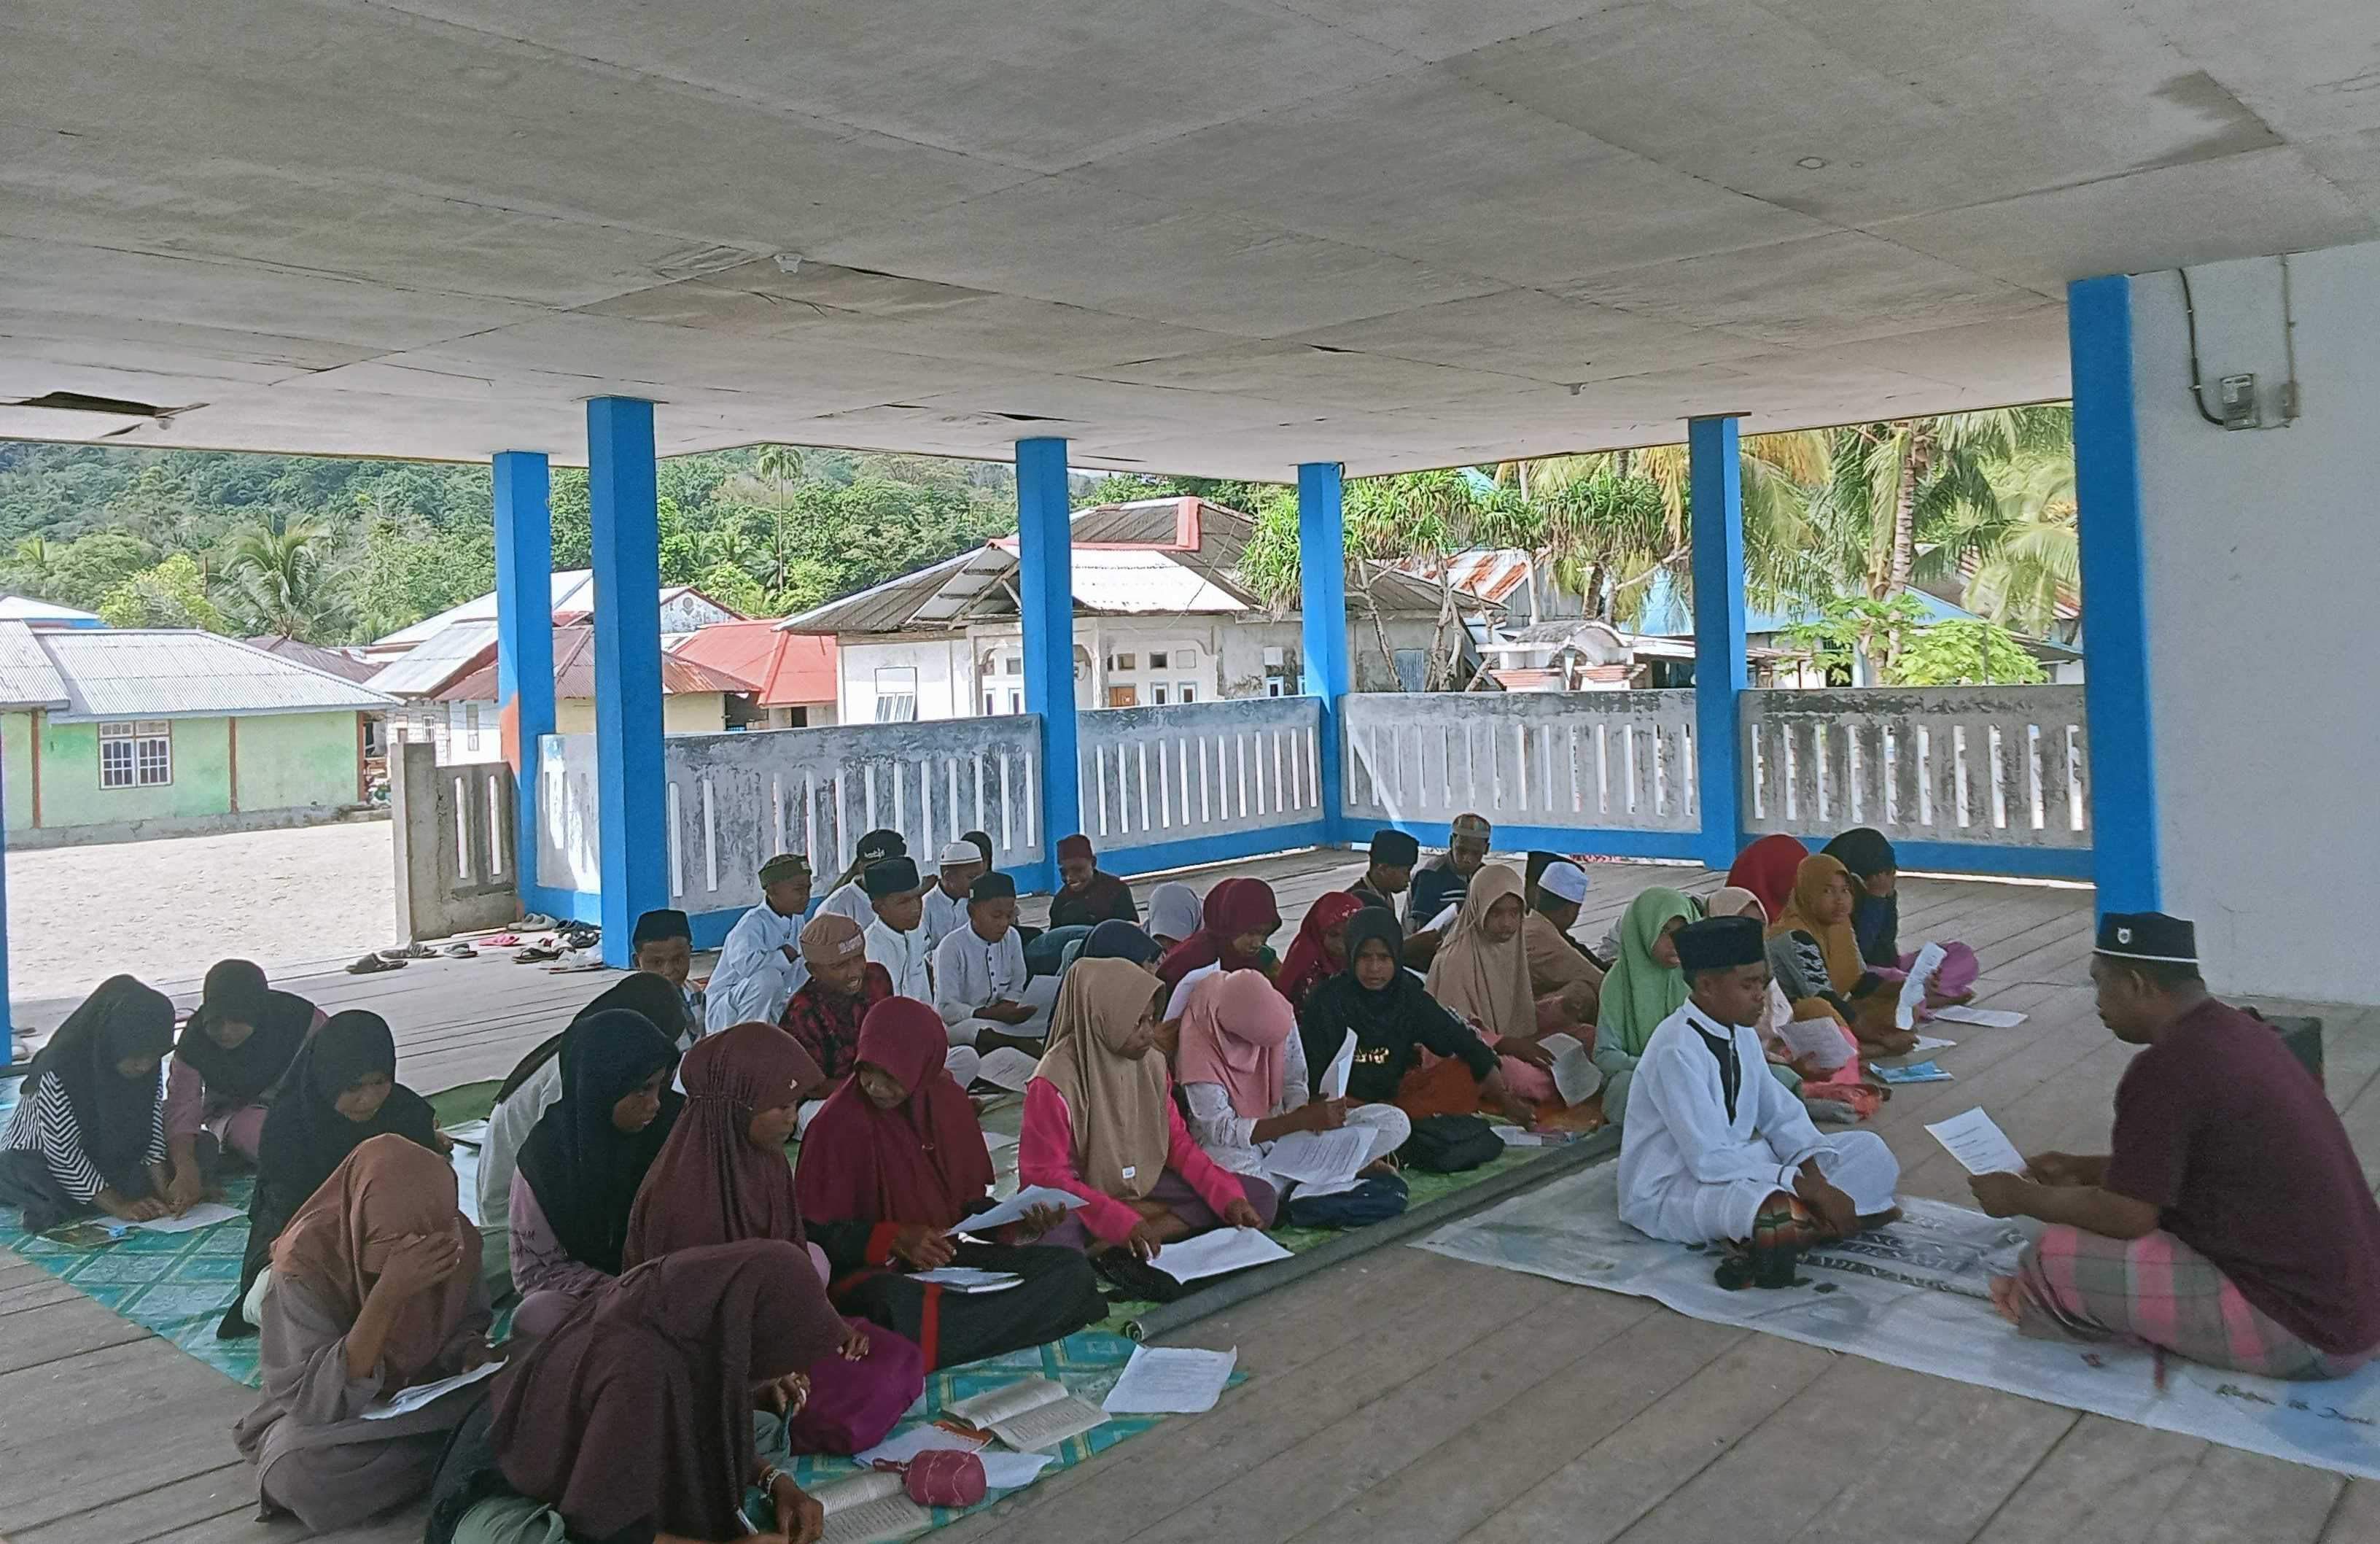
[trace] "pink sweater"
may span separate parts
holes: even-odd
[[[1087,1203],[1078,1215],[1092,1234],[1107,1244],[1122,1241],[1141,1219],[1133,1206],[1091,1186],[1075,1169],[1071,1113],[1064,1099],[1047,1080],[1036,1077],[1028,1083],[1022,1118],[1018,1154],[1020,1183],[1053,1186],[1082,1198]],[[1166,1164],[1218,1213],[1246,1196],[1237,1177],[1215,1163],[1191,1136],[1168,1090],[1169,1148]]]

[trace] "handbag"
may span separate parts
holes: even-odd
[[[902,1467],[908,1497],[919,1505],[950,1508],[967,1508],[983,1501],[988,1491],[987,1474],[978,1455],[970,1450],[929,1449],[919,1453],[905,1465],[880,1464],[880,1467]]]
[[[1415,1121],[1412,1135],[1398,1152],[1404,1165],[1430,1173],[1456,1173],[1476,1168],[1501,1157],[1505,1145],[1495,1136],[1488,1120],[1477,1115],[1439,1114]]]
[[[1350,1189],[1317,1196],[1306,1196],[1300,1187],[1292,1189],[1287,1204],[1287,1222],[1293,1226],[1344,1229],[1360,1227],[1398,1217],[1406,1210],[1410,1191],[1402,1177],[1393,1174],[1377,1174],[1365,1177]]]
[[[788,1443],[793,1453],[851,1454],[879,1444],[924,1391],[926,1368],[923,1352],[917,1343],[880,1325],[864,1323],[870,1351],[860,1362],[846,1361],[837,1350],[804,1368],[810,1379],[810,1394],[805,1405],[787,1424]]]

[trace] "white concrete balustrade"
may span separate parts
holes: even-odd
[[[2068,849],[2088,849],[2088,748],[2083,691],[2079,686],[1749,691],[1743,699],[1747,831],[1823,836],[1860,824],[1875,827],[1896,840]]]
[[[1315,699],[1286,696],[1092,711],[1078,717],[1081,827],[1105,853],[1323,821],[1318,770],[1320,704]]]
[[[1508,825],[1686,833],[1698,827],[1693,746],[1694,696],[1689,690],[1570,693],[1359,694],[1343,699],[1346,744],[1344,816],[1352,823],[1444,824],[1460,812],[1474,811]]]

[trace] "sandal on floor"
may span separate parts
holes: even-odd
[[[483,940],[484,945],[491,947],[506,948],[519,946],[523,941],[518,935],[511,932],[503,932]]]
[[[515,956],[515,964],[533,964],[555,960],[561,957],[562,951],[554,945],[544,943],[525,946],[518,950]]]
[[[376,951],[382,959],[399,961],[432,957],[436,952],[426,945],[417,942],[409,942],[401,946]]]
[[[530,912],[521,918],[516,927],[523,932],[532,932],[550,930],[557,926],[557,919],[540,912]]]
[[[468,944],[457,942],[450,944],[437,952],[442,957],[466,959],[478,957],[479,951]]]
[[[380,954],[368,954],[346,967],[346,973],[361,975],[391,971],[403,968],[407,962],[402,958],[389,958]]]

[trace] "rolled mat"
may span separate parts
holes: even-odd
[[[1537,1160],[1409,1210],[1402,1216],[1356,1230],[1296,1257],[1224,1277],[1214,1286],[1160,1306],[1124,1325],[1125,1332],[1137,1342],[1152,1339],[1294,1283],[1337,1264],[1461,1218],[1518,1193],[1618,1153],[1621,1131],[1609,1125]]]

